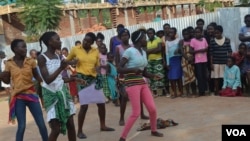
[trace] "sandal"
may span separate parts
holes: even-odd
[[[125,124],[124,120],[120,120],[119,123],[120,126],[124,126]]]
[[[77,136],[79,139],[86,139],[88,137],[83,133],[78,133]]]
[[[148,120],[150,118],[148,116],[144,115],[143,116],[142,114],[141,119]]]
[[[151,135],[154,136],[158,137],[162,137],[165,136],[161,133],[156,131],[151,131]]]
[[[115,131],[115,129],[114,128],[106,127],[105,128],[101,128],[100,131]]]
[[[127,140],[121,137],[119,140],[120,141],[125,141]]]
[[[171,98],[172,99],[176,98],[176,96],[172,95]]]

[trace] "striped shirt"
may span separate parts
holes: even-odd
[[[146,82],[143,78],[142,74],[128,73],[129,74],[125,74],[125,78],[124,82],[127,87],[137,85],[141,85],[146,84]]]
[[[210,46],[209,51],[211,56],[213,60],[212,61],[213,64],[226,64],[228,56],[230,56],[232,52],[230,41],[230,39],[226,38],[225,39],[224,44],[220,45],[214,40],[216,39],[211,39],[210,42]]]

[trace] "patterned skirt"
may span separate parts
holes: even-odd
[[[102,88],[103,88],[102,77],[99,75],[95,78],[96,77],[83,75],[79,73],[78,72],[77,77],[82,79],[86,81],[86,85],[79,85],[78,83],[78,92],[80,105],[85,105],[93,103],[105,103],[105,97]]]
[[[183,57],[182,58],[182,63],[181,61],[183,72],[184,77],[183,84],[184,85],[185,85],[195,81],[194,66],[195,65],[190,64],[190,62]],[[194,59],[193,55],[189,54],[190,48],[189,46],[183,46],[184,55],[185,53],[189,59],[193,60],[192,62],[194,62]]]
[[[107,75],[102,75],[102,79],[103,91],[104,94],[107,98],[111,96],[111,93],[109,87]]]
[[[150,74],[155,74],[161,76],[163,78],[165,78],[165,74],[166,74],[163,66],[162,59],[158,59],[160,60],[152,60],[148,61],[147,72],[152,73]],[[165,79],[156,80],[152,79],[149,79],[150,88],[153,90],[161,89],[165,89],[163,88],[167,85],[164,83],[166,83]]]
[[[188,62],[185,58],[182,58],[182,66],[184,78],[183,83],[183,85],[185,85],[195,81],[194,66]]]

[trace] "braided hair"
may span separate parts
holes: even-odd
[[[39,51],[37,55],[41,54],[42,52],[42,41],[48,48],[48,43],[52,36],[53,37],[55,35],[57,35],[57,33],[53,31],[49,31],[47,32],[46,32],[40,37],[39,41],[41,50]]]

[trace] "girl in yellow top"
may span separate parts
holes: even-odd
[[[13,90],[11,91],[10,108],[9,121],[13,123],[16,116],[18,123],[18,128],[16,134],[16,141],[23,141],[24,131],[25,133],[26,115],[26,105],[29,109],[34,118],[37,125],[43,141],[48,141],[48,135],[47,130],[45,125],[41,108],[38,95],[36,93],[33,81],[32,80],[33,76],[36,79],[41,82],[41,79],[37,71],[36,67],[36,63],[34,59],[26,57],[27,51],[27,47],[25,41],[20,39],[16,39],[11,42],[11,49],[15,54],[13,58],[7,60],[5,70],[4,72],[0,73],[0,79],[8,84],[11,82],[13,85]]]
[[[78,85],[79,95],[79,100],[81,105],[78,117],[78,128],[77,137],[81,139],[87,138],[87,136],[83,133],[82,129],[88,107],[88,104],[92,103],[96,103],[98,107],[98,113],[100,120],[100,130],[103,131],[114,131],[114,129],[106,126],[105,121],[106,110],[105,109],[105,99],[104,95],[102,91],[102,83],[100,78],[96,71],[100,69],[99,60],[99,52],[97,48],[92,47],[92,45],[96,39],[96,37],[94,33],[90,32],[85,35],[85,36],[82,42],[82,45],[73,47],[69,54],[67,58],[67,60],[72,60],[76,58],[78,61],[76,65],[76,70],[78,74],[78,78],[84,79],[87,83],[84,85]]]

